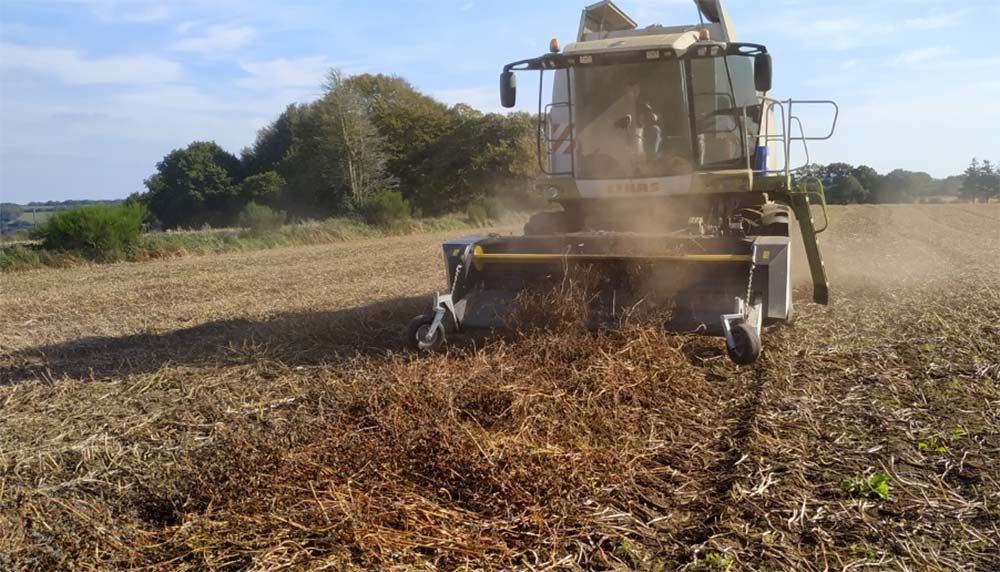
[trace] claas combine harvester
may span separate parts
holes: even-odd
[[[433,312],[415,318],[408,327],[408,343],[417,350],[436,350],[454,333],[507,326],[524,290],[566,283],[568,276],[590,276],[585,306],[588,323],[595,327],[613,326],[639,309],[661,310],[665,328],[724,336],[733,362],[750,364],[760,355],[762,327],[792,319],[790,229],[797,220],[813,282],[813,301],[825,305],[830,292],[816,237],[827,225],[822,183],[799,173],[809,163],[807,141],[829,139],[835,128],[839,109],[833,101],[779,100],[771,97],[772,59],[764,45],[737,42],[735,31],[720,0],[695,0],[698,24],[641,28],[609,0],[584,8],[577,40],[562,49],[554,39],[547,54],[505,65],[499,82],[502,106],[514,107],[517,89],[515,72],[538,71],[539,163],[545,175],[535,186],[561,209],[534,215],[525,226],[523,236],[466,236],[443,244],[450,292],[434,296]],[[796,112],[805,106],[828,109],[830,128],[808,137]],[[805,152],[802,167],[792,168],[792,145]],[[822,207],[823,223],[817,228],[810,206]],[[551,93],[551,103],[542,106],[544,92]]]

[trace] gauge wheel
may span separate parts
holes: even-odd
[[[746,323],[740,323],[731,328],[731,333],[735,347],[727,348],[729,356],[734,363],[741,365],[746,365],[754,363],[760,355],[762,346],[760,338],[757,332]]]
[[[435,317],[431,314],[418,315],[410,321],[407,330],[407,344],[410,350],[421,352],[434,352],[441,348],[444,341],[444,337],[440,328],[436,329],[428,338],[428,334]]]

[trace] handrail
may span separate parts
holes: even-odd
[[[792,118],[798,126],[799,131],[802,136],[801,138],[791,138],[791,140],[800,140],[802,141],[805,158],[805,163],[801,166],[790,170],[790,172],[796,172],[804,168],[807,168],[811,163],[807,140],[805,137],[803,124],[798,116],[792,116]]]
[[[536,138],[538,163],[541,172],[551,177],[566,176],[575,176],[576,172],[575,147],[575,130],[573,124],[573,112],[572,83],[567,70],[566,77],[567,100],[562,102],[556,102],[543,105],[544,79],[544,69],[539,69],[538,105],[538,126]],[[570,150],[570,171],[555,171],[553,167],[555,160],[551,144],[554,140],[550,137],[550,117],[548,110],[555,107],[567,107],[568,123],[568,131]],[[543,138],[546,144],[545,160],[543,160],[542,146]]]
[[[572,156],[575,146],[574,129],[571,116],[565,127],[566,133],[566,138],[560,138],[559,133],[553,133],[551,109],[565,108],[569,117],[573,109],[568,102],[558,102],[545,105],[543,115],[544,128],[540,136],[540,140],[544,141],[546,153],[548,160],[548,168],[542,168],[542,172],[550,176],[574,175]],[[569,171],[554,171],[555,158],[564,143],[569,145],[571,160],[571,167]],[[542,165],[542,158],[539,156],[539,164]]]
[[[747,107],[743,105],[742,110],[743,127],[741,140],[742,139],[743,154],[745,158],[746,167],[748,171],[752,171],[753,167],[751,160],[751,154],[749,150],[750,145],[749,122],[747,111]],[[758,130],[758,137],[759,135],[759,128]]]
[[[819,234],[825,231],[829,225],[829,219],[827,205],[825,198],[825,189],[821,180],[814,176],[810,176],[803,179],[800,183],[797,189],[792,192],[801,194],[805,196],[806,205],[809,206],[810,204],[808,197],[815,196],[819,198],[822,211],[824,218],[824,223],[822,227],[815,230],[815,234]],[[809,190],[810,184],[815,184],[818,190]]]
[[[768,134],[763,136],[765,145],[773,141],[782,143],[783,166],[780,170],[786,177],[790,177],[789,162],[789,147],[787,143],[786,127],[787,119],[787,115],[784,103],[774,99],[763,96],[761,97],[762,105],[766,106],[762,111],[762,125],[766,119],[769,127],[776,127],[775,121],[768,121],[776,108],[780,111],[780,119],[781,133]]]
[[[811,161],[807,142],[827,140],[831,138],[835,132],[839,117],[839,106],[833,100],[778,100],[761,95],[760,99],[763,106],[762,113],[762,124],[765,117],[770,117],[776,107],[780,112],[780,121],[768,122],[769,126],[780,123],[782,130],[778,133],[762,135],[764,144],[781,141],[782,146],[784,167],[780,169],[787,177],[808,167]],[[795,104],[804,105],[829,105],[833,107],[834,113],[829,132],[822,136],[806,136],[801,118],[793,113]],[[805,163],[801,166],[792,168],[792,145],[793,141],[801,141],[803,145],[803,151],[805,155]],[[793,129],[797,126],[799,136],[793,136]]]
[[[839,117],[839,106],[834,100],[797,100],[789,99],[789,115],[793,117],[792,111],[794,104],[807,105],[831,105],[834,109],[834,116],[829,131],[825,136],[819,137],[805,137],[804,132],[801,140],[819,141],[832,139],[835,132]],[[793,139],[798,141],[798,138]]]

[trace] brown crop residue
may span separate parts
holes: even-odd
[[[0,570],[392,570],[435,569],[530,570],[993,570],[999,565],[996,502],[1000,495],[1000,209],[996,205],[836,207],[830,231],[821,237],[832,286],[830,307],[807,304],[808,285],[799,283],[795,325],[766,331],[762,360],[750,368],[730,364],[722,340],[670,334],[637,324],[613,331],[534,327],[507,337],[460,344],[442,356],[396,354],[405,320],[427,307],[424,294],[442,284],[438,235],[0,276],[0,344]],[[866,498],[843,491],[840,481],[878,474],[888,477],[889,498]]]

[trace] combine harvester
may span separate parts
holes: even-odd
[[[609,0],[584,8],[577,40],[562,50],[555,39],[546,55],[505,65],[500,80],[501,103],[507,109],[516,105],[516,71],[539,71],[539,162],[545,177],[535,186],[562,210],[535,214],[525,226],[523,236],[469,236],[443,244],[450,292],[434,296],[433,312],[413,319],[407,332],[409,344],[417,350],[437,350],[452,333],[505,326],[523,290],[565,283],[568,276],[588,275],[587,317],[593,327],[611,327],[640,308],[662,312],[667,329],[724,335],[732,361],[749,365],[760,355],[762,326],[792,320],[790,223],[798,221],[814,285],[813,302],[828,302],[828,284],[816,237],[828,226],[822,183],[807,176],[793,185],[792,143],[801,143],[808,166],[807,141],[832,138],[839,111],[834,101],[777,100],[771,97],[772,59],[765,46],[739,42],[721,0],[696,0],[698,25],[640,27]],[[828,134],[807,137],[796,110],[806,106],[828,106],[832,119]],[[810,197],[822,206],[824,222],[818,229],[811,214]],[[542,107],[546,72],[552,72],[551,103]]]

